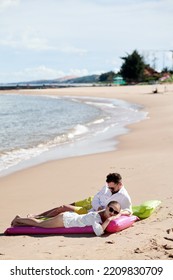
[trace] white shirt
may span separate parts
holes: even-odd
[[[113,194],[111,192],[107,186],[104,186],[94,197],[92,201],[92,209],[89,211],[97,211],[99,207],[101,207],[105,208],[110,201],[117,201],[121,206],[122,210],[126,210],[132,213],[132,206],[131,199],[127,191],[123,185],[120,190],[117,193]]]
[[[68,228],[73,227],[79,227],[92,226],[95,233],[98,236],[102,235],[104,232],[102,226],[101,227],[102,221],[100,215],[99,216],[98,212],[91,212],[86,214],[80,215],[74,212],[64,212],[63,215],[63,219],[64,227]]]

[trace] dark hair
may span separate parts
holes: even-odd
[[[120,183],[122,179],[121,175],[117,173],[111,173],[107,175],[106,180],[107,183],[114,182],[116,184]]]
[[[119,208],[119,213],[121,209],[121,205],[116,201],[110,201],[107,205],[108,207],[113,204],[118,208]]]

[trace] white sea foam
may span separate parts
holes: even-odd
[[[86,126],[79,124],[75,126],[74,129],[74,135],[80,135],[88,132],[88,128]]]
[[[86,102],[87,104],[100,107],[100,106],[104,107],[103,106],[107,107],[112,108],[116,107],[115,104],[108,103],[102,102]]]

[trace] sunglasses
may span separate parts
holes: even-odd
[[[119,214],[119,212],[115,210],[111,207],[109,207],[109,211],[110,213],[114,213],[115,215]]]

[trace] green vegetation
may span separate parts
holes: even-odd
[[[136,50],[130,55],[125,56],[127,57],[123,57],[121,58],[125,61],[124,62],[121,67],[120,72],[120,73],[124,79],[125,81],[126,79],[127,83],[138,83],[143,81],[144,79],[144,73],[145,65],[143,57],[139,55],[137,51]]]
[[[163,69],[161,73],[158,72],[149,65],[144,62],[144,58],[139,54],[137,50],[134,50],[131,54],[127,54],[127,56],[120,58],[124,61],[119,72],[115,73],[112,71],[105,73],[101,74],[99,77],[99,81],[102,83],[112,83],[117,84],[119,83],[115,83],[116,77],[122,77],[123,81],[123,82],[119,84],[133,84],[141,83],[143,84],[154,83],[158,81],[162,83],[167,82],[173,82],[173,71],[169,70],[166,68]]]
[[[111,72],[104,73],[99,76],[99,81],[101,82],[112,83],[115,76],[115,73],[113,71],[109,71]]]

